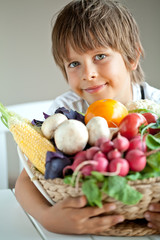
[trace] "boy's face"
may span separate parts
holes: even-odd
[[[78,53],[73,50],[71,46],[68,46],[68,51],[69,61],[64,61],[64,64],[68,80],[68,83],[73,91],[78,94],[81,98],[85,99],[89,104],[101,99],[114,99],[119,101],[125,104],[132,99],[132,91],[130,75],[129,71],[127,69],[121,54],[119,52],[115,51],[110,48],[106,48],[102,47],[94,50],[90,50],[84,53]]]

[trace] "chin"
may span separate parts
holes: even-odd
[[[107,99],[109,97],[100,96],[96,96],[98,97],[93,97],[88,100],[87,102],[90,104],[91,104],[96,101],[104,99]]]

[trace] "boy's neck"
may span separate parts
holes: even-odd
[[[124,93],[120,102],[125,105],[129,102],[133,100],[133,87],[131,82],[129,89],[127,86],[126,88],[125,95]]]

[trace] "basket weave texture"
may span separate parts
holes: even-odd
[[[142,180],[132,181],[128,181],[128,185],[129,184],[143,195],[142,199],[135,205],[126,205],[121,202],[114,199],[106,195],[103,196],[103,202],[112,202],[116,203],[117,209],[111,213],[116,214],[123,214],[126,220],[122,223],[119,224],[104,232],[99,233],[99,235],[122,236],[140,236],[156,234],[160,233],[153,229],[147,227],[147,223],[144,218],[144,214],[147,210],[150,203],[156,202],[160,202],[160,176],[155,178],[151,178]],[[78,191],[69,185],[65,184],[61,178],[51,179],[46,180],[42,174],[32,165],[31,170],[35,177],[40,183],[46,192],[53,202],[57,202],[62,200],[70,196],[74,197],[83,195],[80,187]]]

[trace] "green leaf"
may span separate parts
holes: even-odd
[[[160,117],[159,117],[156,122],[157,123],[151,123],[147,125],[142,125],[139,127],[139,131],[141,134],[142,135],[147,132],[147,131],[149,128],[154,129],[160,129]]]
[[[82,184],[82,190],[85,195],[87,198],[88,202],[90,206],[95,206],[102,207],[102,195],[100,190],[97,184],[97,181],[94,179],[87,179],[89,180],[85,180]]]
[[[147,157],[147,162],[149,165],[150,166],[156,171],[160,171],[160,152],[158,152],[156,153],[151,155]]]
[[[160,139],[160,132],[159,132],[154,135],[155,137]]]
[[[160,176],[160,169],[159,171],[155,171],[155,169],[153,169],[147,162],[147,164],[143,171],[139,172],[135,172],[135,174],[133,171],[133,173],[126,176],[126,179],[128,180],[135,181],[133,180],[138,180],[138,179],[140,180],[149,178],[153,177],[157,177]]]
[[[101,190],[103,192],[107,194],[108,192],[108,178],[107,176],[104,180]]]
[[[140,179],[141,179],[141,173],[139,172],[131,172],[130,174],[125,177],[127,178],[125,179],[134,181]]]
[[[156,120],[156,124],[155,122],[154,126],[151,127],[155,129],[160,128],[160,117]]]
[[[103,182],[105,177],[104,176],[104,175],[97,171],[93,171],[92,170],[91,175],[96,179],[98,180],[96,181]]]
[[[85,116],[85,113],[84,113],[77,111],[78,113],[84,116]]]
[[[160,147],[160,139],[159,134],[157,138],[155,135],[148,134],[146,137],[146,144],[149,149],[153,150]]]
[[[108,182],[107,186],[106,191],[105,193],[117,200],[118,200],[124,203],[124,204],[131,205],[138,203],[141,198],[142,198],[142,194],[137,191],[128,184],[126,179],[124,177],[116,176],[110,176],[112,177],[108,177]],[[105,189],[104,187],[103,189]]]
[[[65,176],[63,180],[65,184],[67,184],[72,185],[72,181],[70,180],[72,180],[72,176],[68,175],[66,176]]]
[[[157,177],[160,176],[160,172],[157,171],[156,173],[154,170],[151,172],[150,172],[143,174],[141,179],[145,179],[153,177]]]

